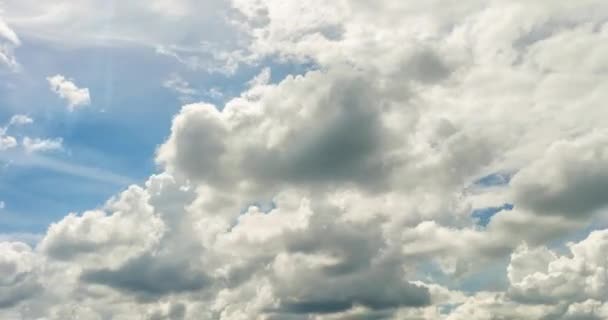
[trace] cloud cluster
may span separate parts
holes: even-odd
[[[606,230],[595,231],[576,243],[568,244],[569,256],[558,253],[565,241],[598,226],[592,223],[605,220],[608,109],[603,107],[606,100],[608,62],[604,45],[608,30],[608,5],[603,1],[494,1],[428,2],[380,1],[309,1],[304,4],[274,0],[248,1],[231,2],[250,41],[245,49],[260,60],[271,55],[315,65],[315,69],[271,84],[266,70],[241,95],[220,106],[204,102],[185,105],[173,119],[170,136],[159,147],[155,158],[160,170],[141,186],[132,186],[97,209],[67,216],[53,225],[34,248],[21,243],[2,242],[0,268],[3,290],[0,296],[0,317],[8,319],[220,319],[225,320],[248,319],[601,319],[606,317]],[[156,1],[147,9],[180,14],[186,13],[173,5],[190,3]],[[509,207],[493,213],[481,224],[474,211]]]
[[[608,317],[608,307],[605,300],[608,289],[608,284],[605,273],[608,261],[605,256],[605,251],[608,244],[608,230],[601,230],[590,233],[587,238],[577,243],[568,243],[569,255],[561,256],[545,247],[530,248],[525,245],[519,248],[512,254],[510,263],[508,267],[508,276],[511,284],[508,293],[513,300],[527,304],[540,303],[538,304],[554,305],[564,313],[563,317],[567,319],[602,319]]]
[[[51,77],[47,77],[47,80],[50,86],[50,89],[54,92],[61,98],[67,101],[68,103],[67,107],[69,111],[73,111],[78,108],[90,105],[91,101],[89,90],[88,88],[80,88],[74,83],[72,79],[68,79],[61,75],[58,74]]]
[[[9,131],[13,131],[18,127],[32,124],[35,121],[27,115],[19,114],[12,116],[6,125],[0,128],[0,151],[4,151],[21,146],[23,150],[27,153],[45,152],[61,150],[63,149],[63,140],[60,138],[32,138],[28,136],[21,137],[21,142],[19,142],[19,138],[12,134],[9,134]]]

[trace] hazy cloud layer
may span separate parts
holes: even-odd
[[[71,214],[51,225],[36,247],[9,241],[0,242],[0,318],[6,319],[225,319],[441,319],[445,320],[536,319],[602,319],[608,317],[607,234],[605,228],[608,184],[607,132],[608,4],[604,1],[430,1],[415,3],[398,0],[285,2],[280,0],[238,1],[208,4],[210,10],[230,8],[232,38],[241,39],[238,57],[216,54],[229,68],[235,60],[260,62],[272,57],[316,66],[306,73],[270,82],[271,69],[264,69],[239,96],[219,106],[204,101],[186,104],[172,120],[170,136],[158,146],[155,159],[160,171],[140,186],[131,186],[97,209]],[[198,6],[192,1],[135,2],[115,6],[117,30],[130,25],[120,18],[138,11],[143,25],[127,29],[125,37],[170,46],[175,32],[191,32],[190,45],[200,42],[200,27],[191,14]],[[58,9],[64,0],[43,6],[9,1],[7,8],[20,9],[11,22],[27,31],[64,26],[64,14],[37,20],[45,6]],[[48,79],[52,87],[73,109],[90,103],[89,92],[60,75]],[[89,20],[91,0],[66,11],[87,32],[94,32],[103,19]],[[163,85],[190,99],[197,93],[176,73]],[[176,29],[145,33],[142,28],[179,20]],[[0,133],[0,147],[12,144],[5,128]],[[497,208],[483,220],[480,225],[477,210]],[[50,140],[28,140],[31,148]]]

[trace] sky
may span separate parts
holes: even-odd
[[[608,319],[608,110],[608,2],[599,0],[509,1],[505,0],[423,1],[381,0],[292,1],[274,0],[0,0],[0,319],[51,320],[68,319],[227,320],[310,320],[355,319],[492,320],[496,319],[589,320]]]

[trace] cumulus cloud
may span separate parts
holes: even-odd
[[[70,214],[51,226],[35,248],[7,242],[6,297],[0,297],[0,317],[61,319],[70,314],[86,319],[122,318],[175,319],[599,319],[606,318],[606,230],[592,231],[585,239],[565,245],[568,255],[559,250],[563,243],[602,226],[592,224],[606,214],[606,118],[606,56],[602,45],[607,31],[608,8],[604,2],[589,0],[575,6],[570,1],[417,3],[388,0],[375,3],[311,1],[304,4],[274,0],[250,1],[232,1],[247,39],[243,50],[260,61],[273,57],[314,66],[305,73],[270,82],[270,69],[264,69],[240,95],[219,106],[206,102],[189,103],[173,118],[169,137],[158,147],[155,158],[160,170],[141,186],[132,186],[96,209]],[[176,17],[187,15],[190,2],[158,2],[148,8]],[[176,78],[165,85],[189,94],[190,86]],[[479,210],[503,208],[513,203],[479,222]],[[81,91],[71,81],[70,92]],[[58,75],[57,82],[70,81]]]
[[[1,242],[0,247],[0,272],[1,276],[0,285],[3,289],[0,293],[0,308],[5,308],[15,306],[21,301],[33,296],[42,288],[38,280],[38,275],[35,270],[37,267],[37,257],[29,246],[21,243]]]
[[[607,148],[608,136],[605,131],[594,131],[584,136],[572,140],[558,141],[551,145],[543,156],[515,175],[511,183],[515,194],[516,204],[530,208],[539,213],[554,214],[561,214],[573,217],[585,217],[608,205],[608,199],[603,191],[608,189],[608,177],[606,169],[608,152]]]
[[[64,76],[59,74],[51,77],[47,77],[47,80],[50,86],[50,89],[54,92],[61,98],[68,102],[67,106],[69,111],[73,111],[78,108],[90,105],[91,101],[89,90],[88,88],[80,88],[70,79],[65,78]]]
[[[508,269],[511,286],[508,293],[516,300],[528,303],[565,304],[569,306],[566,313],[589,313],[598,318],[606,317],[606,307],[603,305],[608,287],[608,282],[605,276],[606,260],[604,253],[607,244],[608,230],[593,231],[587,238],[577,243],[568,243],[569,255],[561,256],[544,247],[536,248],[521,247],[513,253]]]

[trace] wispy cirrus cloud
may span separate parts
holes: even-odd
[[[9,166],[42,168],[43,169],[82,178],[116,185],[120,186],[124,186],[134,182],[132,178],[114,173],[100,168],[82,165],[73,163],[46,155],[34,152],[27,154],[21,152],[13,151],[11,152],[0,153],[0,160],[9,163]]]
[[[14,49],[20,46],[21,42],[19,38],[15,32],[8,26],[4,20],[0,16],[0,62],[6,66],[13,71],[17,71],[19,68],[19,64],[14,54]]]

